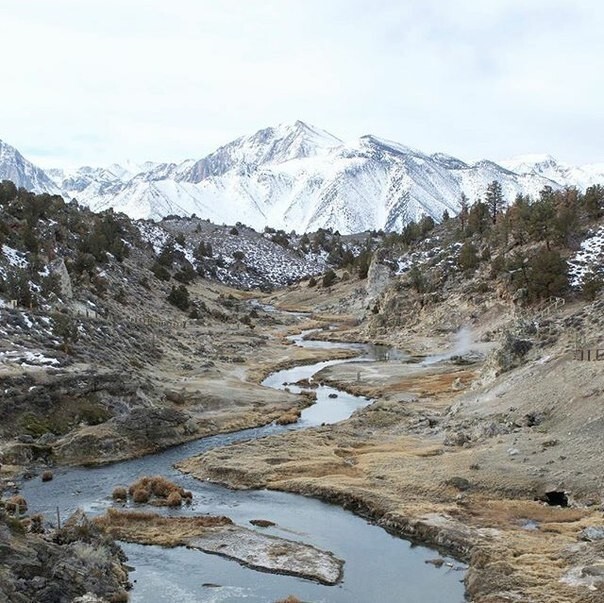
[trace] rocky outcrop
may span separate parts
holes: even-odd
[[[30,533],[26,531],[27,519],[22,522],[6,515],[0,511],[0,600],[15,603],[46,602],[69,603],[77,597],[89,594],[88,600],[124,600],[128,585],[127,572],[123,564],[125,557],[121,549],[108,539],[80,513],[67,522],[61,530],[45,534]]]
[[[378,250],[374,255],[368,270],[366,285],[366,289],[369,303],[373,302],[390,284],[394,275],[392,267],[384,263],[385,253],[383,250]]]
[[[58,258],[49,263],[50,273],[57,276],[60,290],[60,295],[62,299],[68,301],[73,299],[73,291],[71,279],[63,258]]]

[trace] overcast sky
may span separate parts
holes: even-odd
[[[43,167],[90,164],[101,165],[124,159],[166,161],[199,158],[232,139],[267,126],[301,119],[349,140],[370,132],[428,152],[444,151],[466,160],[501,159],[523,153],[547,152],[568,163],[604,162],[604,3],[599,0],[71,0],[0,0],[2,60],[0,95],[0,138]]]

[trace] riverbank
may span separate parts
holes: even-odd
[[[178,330],[169,337],[166,331],[151,335],[155,348],[163,346],[161,354],[151,356],[135,371],[113,366],[110,357],[102,357],[108,363],[72,362],[63,367],[7,364],[0,364],[0,379],[6,399],[0,444],[0,461],[5,468],[2,474],[8,479],[24,471],[34,471],[60,465],[91,465],[109,463],[150,454],[174,445],[208,436],[276,423],[291,423],[313,400],[313,393],[294,394],[262,387],[260,383],[267,374],[285,367],[353,356],[350,350],[307,350],[293,345],[287,335],[319,324],[307,318],[271,312],[249,304],[247,300],[228,297],[222,288],[204,291],[207,302],[237,313],[253,308],[256,325],[236,321],[226,326],[223,321],[209,320],[202,325],[190,320],[187,329]]]
[[[511,601],[594,603],[603,599],[604,537],[604,518],[602,514],[603,477],[601,472],[602,442],[597,434],[603,413],[593,398],[596,391],[604,391],[604,382],[596,364],[576,363],[562,345],[522,367],[493,378],[490,362],[461,366],[449,363],[425,366],[400,363],[342,364],[325,369],[315,378],[344,389],[373,396],[377,401],[342,423],[230,446],[180,463],[178,467],[200,479],[210,479],[235,488],[267,488],[314,496],[350,509],[401,536],[441,548],[470,563],[466,584],[468,598],[479,603]],[[559,496],[567,508],[547,505]],[[567,400],[576,400],[572,414],[567,412]],[[349,336],[340,332],[338,338],[344,340]]]

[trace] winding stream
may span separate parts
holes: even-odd
[[[113,504],[109,496],[116,485],[127,484],[144,475],[162,474],[193,492],[193,504],[176,512],[162,508],[161,512],[184,515],[205,514],[228,515],[236,523],[250,527],[251,519],[268,519],[278,524],[263,531],[292,540],[298,540],[332,552],[345,561],[343,582],[335,586],[326,586],[295,577],[262,573],[246,568],[231,560],[180,547],[172,549],[123,543],[123,547],[134,570],[129,575],[134,585],[130,601],[150,603],[249,601],[255,603],[270,603],[291,594],[307,602],[370,603],[379,601],[417,603],[453,603],[464,601],[463,573],[453,569],[445,563],[440,569],[424,562],[439,555],[428,548],[411,545],[341,508],[302,496],[271,491],[235,491],[181,474],[172,467],[173,463],[212,448],[285,431],[340,421],[370,401],[326,386],[316,387],[317,403],[304,411],[298,425],[283,427],[275,425],[205,438],[184,444],[150,456],[95,468],[59,468],[51,482],[43,483],[37,478],[24,483],[22,490],[32,512],[43,512],[52,522],[58,506],[63,519],[79,507],[90,514],[101,513]],[[266,386],[277,388],[311,377],[324,367],[351,360],[332,360],[275,372],[262,383]],[[298,345],[323,348],[352,347],[365,354],[357,360],[371,361],[385,352],[363,344],[341,344],[303,339],[309,332],[290,338]],[[297,391],[296,386],[288,386],[291,391]],[[451,565],[460,565],[449,558]]]

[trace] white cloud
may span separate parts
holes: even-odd
[[[171,0],[88,1],[68,0],[1,0],[4,59],[0,137],[43,165],[105,163],[122,158],[168,160],[199,157],[233,138],[281,121],[306,120],[347,139],[371,132],[429,151],[442,150],[471,160],[486,156],[496,159],[523,152],[545,151],[571,162],[604,161],[599,141],[604,137],[601,103],[603,97],[604,7],[592,0],[574,4],[564,0],[493,0],[489,1],[385,0],[262,0]]]

